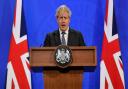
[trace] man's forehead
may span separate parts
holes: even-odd
[[[62,17],[66,17],[70,15],[66,12],[61,12],[61,14],[60,12],[58,16]]]

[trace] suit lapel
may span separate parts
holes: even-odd
[[[73,36],[72,31],[73,30],[69,29],[68,38],[68,43],[66,43],[70,46],[72,42],[71,43],[72,38],[72,34]]]
[[[59,31],[58,29],[55,33],[55,39],[56,45],[60,45],[61,44]]]

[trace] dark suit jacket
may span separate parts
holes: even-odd
[[[70,28],[69,31],[68,36],[68,40],[67,45],[70,46],[85,46],[84,40],[82,34],[78,31],[74,30]],[[44,42],[44,46],[56,46],[61,45],[60,35],[59,30],[55,30],[54,32],[50,33],[47,34]]]

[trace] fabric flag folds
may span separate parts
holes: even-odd
[[[16,4],[14,13],[14,17],[12,30],[12,34],[10,44],[10,48],[7,67],[8,71],[7,69],[7,78],[6,89],[31,89],[31,76],[29,66],[29,62],[27,58],[29,57],[28,48],[27,38],[25,26],[25,20],[23,11],[22,6],[22,0],[16,0]]]
[[[102,55],[100,67],[101,68],[100,75],[100,89],[125,89],[124,74],[123,69],[123,65],[121,57],[120,47],[119,42],[118,33],[116,23],[115,12],[114,7],[113,0],[106,0],[106,12],[104,24],[104,35],[102,49]]]

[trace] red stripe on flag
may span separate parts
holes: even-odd
[[[16,9],[17,5],[16,4],[14,11],[14,23],[13,23],[15,27],[16,21]],[[17,4],[17,0],[16,0],[16,2]]]
[[[106,0],[106,13],[105,18],[106,24],[107,26],[107,22],[108,14],[108,2],[110,1]]]
[[[30,64],[26,61],[27,66],[30,71]]]
[[[14,83],[12,79],[12,84],[11,89],[16,89],[14,87]]]
[[[10,47],[11,45],[10,50],[9,57],[9,61],[13,60],[13,58],[21,56],[21,54],[26,53],[24,52],[28,52],[28,49],[27,40],[25,40],[21,42],[18,44],[17,45],[14,39],[14,36],[12,35],[11,41],[10,45],[11,43]]]
[[[20,89],[30,89],[28,81],[25,73],[23,65],[21,60],[23,60],[21,58],[17,57],[12,61],[11,60],[12,64],[16,78],[17,78],[17,81],[19,85]]]
[[[119,58],[119,63],[122,69],[123,69],[123,65],[120,61],[120,60]]]
[[[108,83],[105,77],[105,89],[108,89]]]
[[[120,51],[118,46],[120,45],[117,44],[117,40],[113,41],[116,43],[108,43],[106,36],[104,35],[103,47],[102,52],[102,59],[103,59],[109,74],[111,80],[113,85],[114,89],[124,89],[123,83],[121,79],[120,75],[115,62],[114,59],[113,54],[116,52]]]

